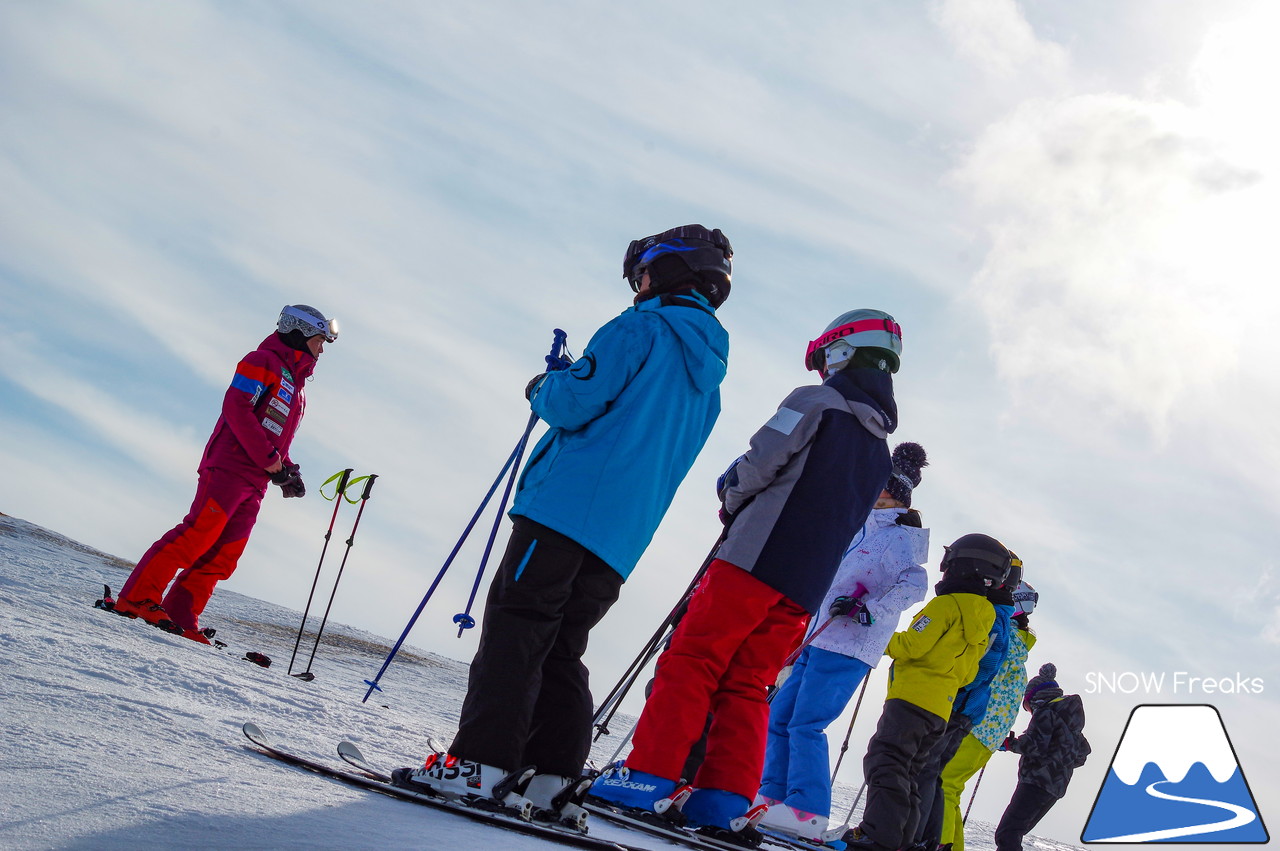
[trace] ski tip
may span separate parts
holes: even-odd
[[[337,748],[339,755],[345,758],[347,757],[358,760],[362,762],[367,762],[362,753],[355,743],[343,739],[338,745]]]
[[[256,724],[249,722],[245,722],[242,726],[242,732],[248,739],[256,743],[265,744],[266,740],[265,735]]]

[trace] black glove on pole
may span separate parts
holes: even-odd
[[[310,674],[310,667],[316,653],[320,639],[326,624],[347,559],[350,553],[363,511],[370,496],[373,485],[378,476],[377,474],[371,474],[366,477],[364,489],[360,498],[360,506],[350,535],[346,541],[346,548],[319,628],[316,634],[315,641],[307,665],[306,673]]]
[[[309,612],[333,529],[337,512],[343,501],[344,492],[353,469],[348,467],[337,475],[338,481],[335,499],[335,505],[328,528],[324,536],[325,541],[306,605],[287,672],[292,675],[292,669],[303,634]],[[313,679],[311,674],[304,675],[297,675],[304,679]],[[323,485],[320,490],[323,496]],[[271,479],[275,481],[275,474]]]

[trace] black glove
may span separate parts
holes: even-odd
[[[542,379],[546,377],[546,373],[541,373],[532,379],[531,379],[527,385],[525,391],[526,400],[531,400],[534,390]]]
[[[1004,740],[997,749],[1000,751],[1009,751],[1013,750],[1013,746],[1016,746],[1016,736],[1011,732],[1009,732]]]
[[[861,599],[847,596],[839,596],[834,600],[829,608],[830,617],[847,616],[864,626],[871,626],[874,622],[874,618],[866,608]]]
[[[305,486],[299,472],[299,464],[284,464],[281,470],[271,475],[271,481],[281,487],[282,493],[285,498],[302,497],[306,494]]]

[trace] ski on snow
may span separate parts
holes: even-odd
[[[737,842],[697,833],[692,829],[662,823],[658,817],[649,820],[629,811],[607,805],[597,799],[588,798],[581,806],[594,815],[619,825],[660,837],[695,849],[714,849],[718,851],[741,851],[758,848],[810,849],[816,851],[825,847],[766,831],[760,831],[760,844],[754,846],[744,842]],[[824,846],[831,849],[836,846]]]
[[[304,757],[283,749],[272,743],[257,725],[250,722],[243,725],[242,732],[261,752],[275,759],[360,788],[463,816],[493,826],[543,838],[553,842],[596,851],[642,851],[646,850],[548,825],[525,821],[514,815],[510,816],[473,807],[466,804],[391,785],[390,775],[373,767],[352,743],[344,742],[338,752],[355,770],[348,770]]]
[[[647,821],[635,817],[621,810],[616,810],[600,803],[588,801],[582,804],[585,809],[606,821],[629,830],[637,830],[656,837],[702,851],[742,851],[752,846],[705,836],[677,826]],[[389,774],[370,763],[356,744],[349,741],[341,741],[336,749],[340,757],[359,771],[384,782],[391,782]],[[762,830],[765,845],[814,851],[825,846]]]
[[[637,830],[662,839],[701,851],[743,851],[751,848],[747,845],[719,840],[694,833],[690,830],[674,826],[665,826],[636,819],[621,811],[615,811],[605,806],[588,802],[581,805],[590,812],[614,825],[630,830]],[[357,746],[349,741],[341,741],[337,749],[342,759],[361,772],[389,783],[391,778],[389,774],[370,763]]]
[[[182,637],[184,631],[175,625],[171,621],[165,620],[157,624],[149,624],[145,620],[129,615],[123,615],[115,609],[116,602],[112,595],[110,586],[103,584],[103,597],[93,603],[94,608],[113,613],[131,620],[135,619],[171,635]],[[264,654],[252,651],[248,651],[241,657],[246,660],[265,668],[272,666],[271,659]],[[228,650],[228,644],[216,638],[216,629],[206,628],[201,631],[208,640],[208,646],[221,650]]]

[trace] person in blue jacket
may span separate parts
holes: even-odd
[[[940,844],[945,809],[941,775],[943,769],[955,755],[968,732],[984,719],[990,699],[991,687],[1010,650],[1011,621],[1015,608],[1012,594],[1023,578],[1023,564],[1016,554],[1012,554],[1009,574],[1002,585],[987,590],[987,598],[994,608],[996,615],[989,638],[988,647],[979,664],[974,680],[957,692],[946,728],[927,758],[917,780],[921,799],[916,844],[935,850]]]
[[[585,828],[585,811],[575,805],[554,812],[550,799],[579,777],[589,753],[592,704],[586,667],[581,663],[590,631],[618,598],[621,586],[649,544],[676,491],[705,442],[720,412],[719,387],[727,371],[728,336],[715,314],[730,292],[732,247],[723,233],[694,223],[630,243],[622,271],[636,293],[633,306],[595,332],[581,357],[565,368],[535,377],[526,390],[532,410],[550,427],[532,451],[522,473],[510,515],[514,524],[506,551],[488,593],[479,645],[471,666],[457,734],[446,754],[431,754],[423,767],[400,774],[402,781],[429,786],[449,796],[492,797],[493,787],[513,771],[536,765],[537,775],[500,803]]]

